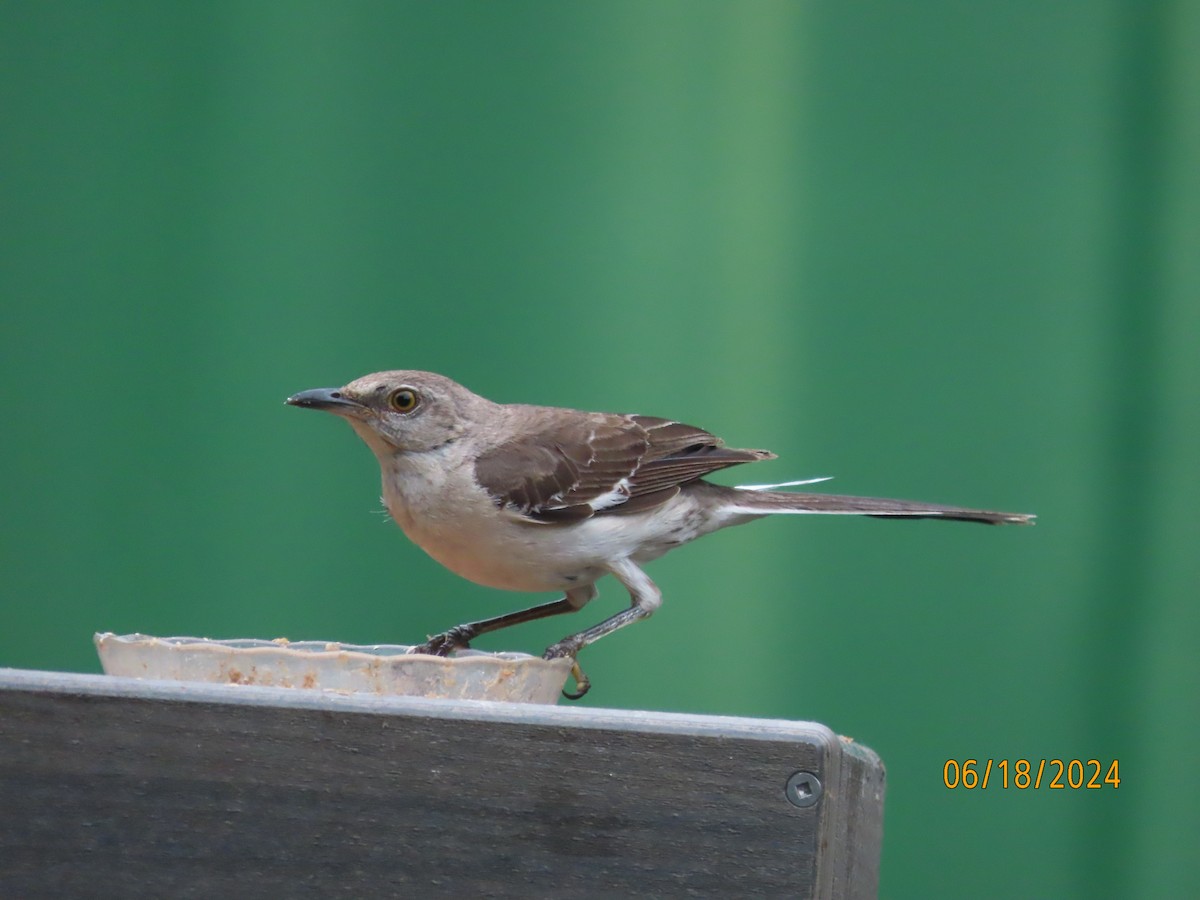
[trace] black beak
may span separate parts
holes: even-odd
[[[362,409],[362,405],[356,401],[343,396],[339,389],[323,388],[303,391],[288,397],[285,401],[287,405],[324,410],[335,413],[341,413]]]

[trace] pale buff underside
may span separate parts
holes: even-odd
[[[527,592],[564,590],[591,583],[611,571],[609,563],[614,560],[650,561],[678,546],[733,522],[726,516],[714,516],[703,491],[684,490],[665,505],[646,512],[621,516],[598,516],[564,526],[531,522],[499,508],[474,484],[470,460],[459,456],[456,446],[443,451],[417,454],[393,454],[381,458],[384,505],[408,538],[445,567],[468,580],[494,588]],[[419,517],[409,513],[415,508],[423,511]],[[738,516],[743,521],[757,516]]]

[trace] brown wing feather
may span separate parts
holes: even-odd
[[[706,447],[723,447],[725,442],[705,430],[671,420],[638,415],[622,417],[645,431],[649,444],[649,454],[651,458],[664,457],[691,450],[696,450]]]
[[[532,440],[510,441],[476,460],[476,477],[480,484],[491,493],[500,505],[524,511],[542,509],[551,506],[555,497],[560,497],[578,483],[578,462],[552,445],[545,445]]]
[[[632,479],[635,494],[654,492],[671,486],[683,484],[723,468],[744,463],[773,458],[774,454],[767,451],[733,449],[725,447],[723,441],[710,433],[679,422],[640,416],[631,416],[634,422],[646,429],[650,442],[650,446],[645,458]]]
[[[648,443],[642,429],[622,427],[623,417],[579,413],[577,417],[566,418],[559,416],[538,431],[507,442],[480,456],[475,465],[476,480],[491,494],[498,506],[511,509],[534,521],[553,522],[577,521],[595,513],[592,503],[612,492],[621,481],[629,477],[645,454]]]
[[[766,451],[726,449],[721,440],[706,431],[669,420],[647,417],[579,413],[569,417],[559,416],[537,432],[505,443],[476,460],[476,478],[501,507],[513,510],[531,521],[547,523],[571,523],[593,515],[629,513],[663,504],[678,493],[679,486],[718,469],[774,456]]]

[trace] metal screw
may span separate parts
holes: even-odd
[[[794,805],[801,808],[813,807],[819,800],[823,791],[822,783],[813,773],[805,771],[797,771],[790,776],[785,787],[785,794],[788,800]]]

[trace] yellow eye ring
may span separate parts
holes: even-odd
[[[392,392],[388,398],[388,403],[391,409],[400,413],[410,413],[419,405],[420,399],[417,393],[413,390],[409,388],[401,388]]]

